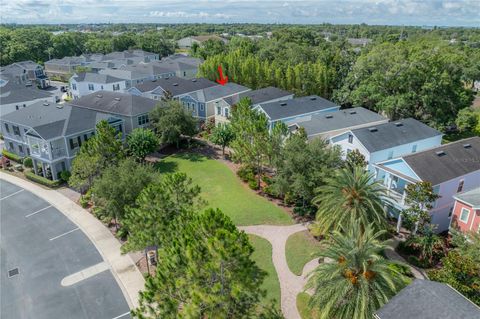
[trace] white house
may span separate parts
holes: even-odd
[[[110,75],[88,72],[84,72],[76,74],[71,77],[69,82],[71,94],[75,100],[81,97],[101,90],[115,92],[123,92],[126,88],[126,81],[122,79]]]
[[[405,202],[406,194],[405,190],[408,184],[412,184],[422,181],[431,182],[434,192],[441,197],[435,201],[430,212],[432,219],[432,224],[438,225],[437,232],[448,230],[454,206],[454,196],[459,193],[480,187],[480,137],[470,138],[439,146],[413,154],[381,162],[373,165],[375,173],[375,179],[381,182],[387,189],[390,196],[395,200],[391,212],[396,215],[408,206]]]
[[[373,164],[430,148],[441,145],[442,133],[412,118],[408,118],[392,122],[350,130],[330,138],[330,144],[341,146],[343,159],[350,152],[356,149],[365,156],[369,170],[373,172]]]

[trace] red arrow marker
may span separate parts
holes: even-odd
[[[222,67],[220,64],[218,67],[219,77],[220,78],[215,81],[221,85],[226,85],[224,84],[228,83],[228,76],[225,76],[224,78],[223,73]]]

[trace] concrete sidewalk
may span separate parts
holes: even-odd
[[[138,307],[139,303],[138,299],[139,293],[144,287],[145,281],[142,275],[135,265],[129,255],[121,255],[120,250],[121,244],[101,222],[88,212],[57,191],[45,189],[37,185],[30,182],[0,171],[0,180],[4,180],[23,188],[27,190],[48,202],[62,213],[80,228],[95,246],[105,261],[109,266],[123,293],[131,309]]]

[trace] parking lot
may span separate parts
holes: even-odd
[[[78,227],[46,201],[19,187],[0,179],[0,247],[1,251],[0,310],[0,318],[49,318],[82,318],[109,319],[130,318],[128,305],[115,279],[95,247]],[[86,269],[94,269],[89,274],[82,277],[76,274]]]

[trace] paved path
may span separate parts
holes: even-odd
[[[139,293],[144,287],[145,282],[142,275],[135,265],[129,255],[121,255],[120,250],[121,244],[101,222],[88,212],[76,204],[59,192],[54,190],[48,190],[30,182],[8,174],[0,172],[0,178],[27,190],[48,202],[61,212],[81,229],[95,246],[103,258],[108,264],[124,295],[131,309],[138,307],[138,299]]]
[[[409,264],[404,258],[395,251],[395,249],[401,241],[399,239],[395,237],[391,244],[390,243],[390,248],[385,249],[385,254],[388,259],[401,262],[408,266],[411,270],[412,273],[416,279],[427,280],[428,280],[428,277],[425,271],[413,266],[413,265]]]
[[[276,270],[281,290],[281,310],[286,319],[301,319],[300,315],[296,306],[296,297],[303,289],[305,282],[305,270],[309,271],[314,262],[308,263],[304,269],[302,276],[298,276],[291,272],[288,266],[285,253],[286,242],[289,236],[295,233],[306,230],[306,226],[299,224],[289,226],[275,226],[267,225],[243,226],[238,228],[243,230],[247,233],[256,235],[266,239],[272,244],[272,258],[274,266]]]

